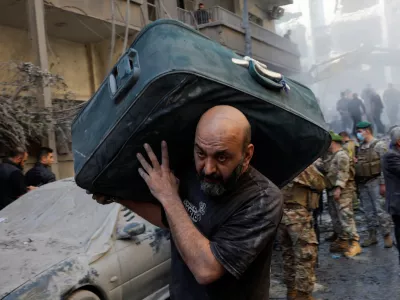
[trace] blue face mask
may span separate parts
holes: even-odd
[[[358,132],[357,135],[357,139],[362,142],[365,140],[365,139],[362,133]]]

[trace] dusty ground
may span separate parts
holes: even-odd
[[[315,289],[314,298],[324,300],[335,300],[339,299],[344,300],[396,300],[400,299],[400,267],[398,261],[397,249],[394,247],[390,249],[384,249],[383,242],[381,237],[378,245],[363,249],[363,253],[355,258],[349,259],[342,257],[338,258],[334,257],[329,252],[329,243],[322,240],[327,236],[331,234],[330,219],[328,215],[324,214],[321,228],[322,232],[319,259],[319,267],[317,270],[317,283]],[[270,296],[270,300],[286,299],[286,289],[282,282],[282,263],[281,252],[275,252],[273,260],[272,271],[271,291]],[[358,231],[362,238],[367,235],[365,221],[361,212],[357,214],[357,220]]]

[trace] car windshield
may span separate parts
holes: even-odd
[[[41,235],[58,240],[62,240],[70,245],[79,246],[85,246],[93,235],[106,221],[115,204],[105,205],[100,205],[95,201],[82,189],[78,187],[72,179],[65,179],[41,187],[34,191],[29,192],[5,208],[0,213],[0,218],[7,218],[1,224],[0,229],[8,236],[22,236]]]

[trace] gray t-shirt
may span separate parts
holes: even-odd
[[[240,177],[234,190],[221,197],[216,198],[208,197],[201,191],[197,176],[194,171],[185,176],[180,176],[181,183],[180,188],[181,198],[186,209],[194,224],[201,233],[210,240],[211,251],[227,272],[217,281],[209,285],[200,285],[182,259],[173,241],[171,241],[172,259],[170,292],[172,300],[203,300],[207,299],[230,300],[248,299],[255,300],[265,300],[269,298],[270,269],[273,243],[277,228],[281,220],[283,203],[280,191],[273,183],[253,168],[250,169]]]

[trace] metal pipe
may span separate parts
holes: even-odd
[[[251,30],[249,22],[248,4],[248,0],[243,0],[243,22],[242,26],[245,32],[245,56],[247,56],[251,57],[252,55],[252,49]]]

